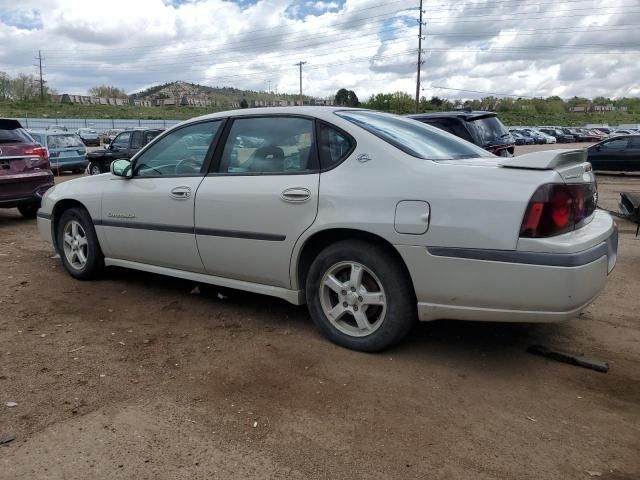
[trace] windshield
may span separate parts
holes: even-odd
[[[339,111],[337,115],[353,123],[406,153],[415,157],[433,160],[449,160],[492,156],[491,154],[473,144],[441,130],[418,121],[380,112],[370,111]]]
[[[84,146],[80,137],[74,134],[67,134],[65,135],[49,135],[47,139],[48,147],[51,148],[57,148],[80,147]]]
[[[470,127],[474,132],[474,136],[477,140],[478,143],[485,147],[500,144],[510,143],[509,133],[499,119],[495,116],[490,116],[475,120],[471,119],[468,123]],[[527,132],[522,132],[526,135]]]

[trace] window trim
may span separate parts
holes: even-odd
[[[266,176],[303,175],[318,174],[320,171],[320,162],[318,145],[317,140],[317,125],[318,119],[312,116],[300,114],[278,113],[267,113],[263,114],[240,115],[229,117],[218,143],[206,176],[217,177]],[[256,119],[259,118],[300,118],[312,121],[312,131],[315,145],[315,161],[312,169],[302,171],[280,172],[220,172],[221,160],[231,129],[236,120],[245,119]]]
[[[334,169],[340,165],[352,155],[357,146],[357,142],[354,137],[343,129],[329,122],[322,120],[317,120],[316,133],[316,147],[318,159],[320,166],[320,172],[324,173]],[[320,153],[320,129],[322,125],[324,125],[335,130],[349,140],[351,147],[343,157],[339,161],[334,163],[330,166],[323,165],[322,159]]]
[[[170,178],[201,177],[205,176],[209,168],[213,156],[218,144],[223,131],[226,129],[228,117],[220,117],[218,118],[212,118],[196,121],[167,130],[158,135],[145,145],[135,154],[131,160],[131,167],[132,175],[129,179],[158,178]],[[208,149],[204,159],[199,173],[186,175],[150,175],[144,176],[134,175],[136,165],[139,160],[149,148],[166,136],[183,129],[197,125],[207,123],[213,123],[216,122],[222,122],[220,127],[214,136]]]

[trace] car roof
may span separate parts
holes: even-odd
[[[424,113],[408,115],[408,117],[415,119],[440,118],[461,118],[465,120],[472,120],[490,117],[497,117],[497,113],[489,111],[469,110],[458,110],[454,111]]]
[[[288,106],[286,107],[268,107],[239,109],[213,113],[204,115],[190,119],[180,124],[186,124],[194,121],[198,121],[221,118],[247,116],[278,115],[294,115],[309,116],[321,118],[326,118],[331,114],[338,111],[373,111],[367,109],[343,107],[339,106]]]

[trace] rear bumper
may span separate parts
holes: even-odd
[[[14,174],[0,177],[0,207],[5,208],[17,207],[22,204],[40,201],[45,192],[54,185],[53,174],[49,171],[42,171],[30,173]]]
[[[59,169],[62,170],[72,170],[79,169],[84,170],[87,166],[89,162],[86,157],[72,157],[70,158],[54,158],[50,160],[51,169],[55,171]]]
[[[616,264],[618,236],[616,227],[611,222],[611,229],[603,240],[599,231],[590,232],[598,242],[579,252],[551,253],[547,252],[482,250],[403,246],[396,247],[404,259],[413,281],[418,303],[419,318],[426,321],[440,319],[517,322],[554,322],[572,318],[589,305],[604,288],[608,274]]]

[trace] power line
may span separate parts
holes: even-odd
[[[454,88],[441,86],[435,86],[435,85],[430,88],[435,89],[439,89],[456,91],[474,93],[491,95],[498,96],[514,97],[521,98],[534,98],[536,97],[524,95],[508,94],[491,92],[471,90]]]

